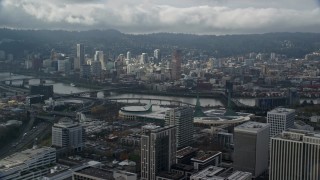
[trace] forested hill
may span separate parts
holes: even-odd
[[[96,49],[103,50],[107,52],[118,53],[124,53],[129,50],[136,54],[143,52],[151,53],[154,49],[159,48],[165,53],[169,53],[172,49],[177,47],[181,49],[199,51],[211,56],[218,57],[222,57],[245,54],[252,52],[259,52],[268,53],[273,52],[287,55],[288,57],[301,58],[306,54],[320,49],[320,34],[316,33],[273,33],[261,34],[239,35],[226,35],[220,36],[165,33],[145,34],[138,35],[124,34],[116,30],[95,30],[78,32],[74,31],[61,31],[39,30],[22,30],[0,29],[0,50],[4,50],[8,53],[12,53],[17,57],[22,57],[24,52],[39,52],[43,54],[48,53],[53,48],[66,53],[70,53],[74,51],[75,43],[86,43],[88,53],[92,52]]]

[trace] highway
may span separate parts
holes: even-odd
[[[12,154],[16,152],[19,152],[33,145],[36,139],[39,139],[47,134],[52,132],[51,131],[52,123],[49,122],[51,121],[44,121],[40,123],[36,126],[33,126],[36,117],[35,114],[31,113],[30,118],[30,120],[23,132],[17,139],[10,144],[0,150],[0,159]]]

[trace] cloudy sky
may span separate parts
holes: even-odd
[[[240,34],[274,32],[320,32],[320,5],[319,0],[0,0],[0,27],[31,29],[56,29],[77,30],[100,29],[117,29],[126,33],[141,33],[164,32],[190,33],[203,34]]]

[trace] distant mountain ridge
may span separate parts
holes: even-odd
[[[213,35],[199,35],[187,34],[165,33],[141,34],[136,35],[132,34],[125,34],[113,29],[107,30],[74,31],[52,30],[22,30],[0,29],[0,50],[4,50],[9,53],[13,53],[17,57],[24,57],[23,52],[39,52],[42,54],[48,54],[52,48],[68,53],[73,53],[75,44],[80,42],[86,44],[88,53],[92,53],[96,49],[102,50],[116,54],[124,53],[129,50],[137,54],[143,52],[152,53],[154,49],[160,48],[165,53],[170,53],[175,48],[179,48],[186,51],[198,51],[210,56],[217,57],[222,57],[245,54],[252,52],[258,52],[267,53],[274,52],[280,54],[284,54],[289,57],[300,58],[306,54],[320,49],[320,33],[275,33],[257,34],[235,35],[223,35],[219,36]]]

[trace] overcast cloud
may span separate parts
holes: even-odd
[[[0,0],[0,27],[36,29],[56,29],[77,30],[100,29],[117,29],[123,32],[132,33],[171,32],[205,34],[223,34],[246,33],[283,32],[283,31],[296,32],[320,32],[320,10],[318,1],[312,0],[207,0]]]

